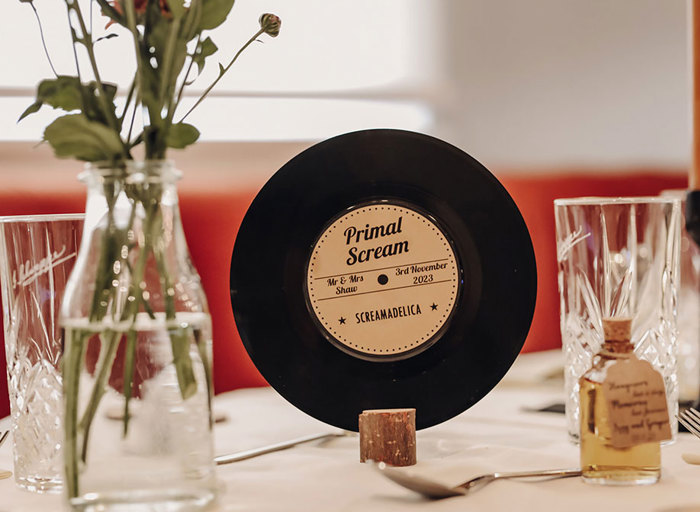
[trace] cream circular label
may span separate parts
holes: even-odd
[[[353,209],[337,218],[322,233],[312,250],[307,269],[307,291],[310,307],[319,322],[334,341],[354,351],[371,356],[396,356],[430,344],[448,320],[455,306],[459,288],[460,274],[453,248],[444,233],[430,218],[408,207],[383,202]]]

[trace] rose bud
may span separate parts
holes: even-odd
[[[281,25],[281,20],[278,16],[269,13],[265,13],[260,17],[259,22],[261,27],[264,32],[272,37],[275,37],[279,34]]]

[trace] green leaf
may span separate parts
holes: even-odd
[[[108,0],[96,0],[101,8],[101,12],[104,16],[108,17],[115,22],[121,25],[126,26],[126,18],[115,9],[114,5],[110,4]]]
[[[189,41],[191,40],[201,32],[199,25],[201,17],[201,0],[191,0],[190,3],[189,8],[186,13],[182,29],[182,36],[184,40]]]
[[[213,29],[220,25],[224,22],[233,6],[235,0],[201,0],[202,9],[199,24],[199,31]]]
[[[205,58],[215,53],[218,49],[217,45],[210,39],[212,38],[208,37],[202,41],[198,53],[198,55]]]
[[[102,124],[109,125],[104,109],[104,104],[100,101],[98,84],[93,81],[86,85],[80,83],[78,77],[66,76],[58,76],[57,78],[42,81],[37,88],[37,101],[23,113],[19,120],[37,111],[44,104],[67,111],[82,110],[88,120],[101,122]],[[108,83],[103,83],[103,88],[108,104],[114,109],[114,101],[117,91],[116,85]]]
[[[110,83],[104,82],[102,83],[103,89],[107,98],[108,102],[113,103],[117,92],[117,85]],[[88,84],[88,88],[92,96],[97,96],[99,93],[97,82],[92,81]]]
[[[29,115],[38,111],[41,107],[45,103],[55,108],[59,108],[67,111],[78,110],[83,106],[82,85],[77,77],[67,76],[58,76],[57,78],[44,80],[40,83],[37,89],[37,96],[36,101],[23,112],[18,121],[20,121]]]
[[[172,125],[168,134],[166,142],[167,146],[173,148],[182,149],[189,145],[194,143],[199,138],[200,132],[192,125],[185,123],[177,123]]]
[[[55,108],[59,108],[68,111],[77,110],[81,108],[83,104],[82,100],[81,83],[77,77],[69,76],[58,76],[57,78],[44,80],[39,84],[37,91],[37,100],[50,105]]]
[[[181,18],[187,11],[185,8],[183,0],[167,0],[168,6],[174,18]]]
[[[99,96],[100,94],[97,82],[94,81],[82,86],[83,102],[82,111],[88,120],[98,122],[109,127],[109,120],[104,109],[104,105]],[[116,95],[117,88],[114,84],[106,83],[102,84],[108,106],[113,112],[115,109],[114,99]]]
[[[79,160],[92,161],[112,160],[118,158],[122,153],[122,145],[119,136],[113,131],[101,123],[88,120],[83,114],[70,114],[58,118],[47,127],[44,132],[44,138],[52,147],[57,157],[72,157]]]
[[[40,109],[43,104],[41,101],[36,101],[26,109],[19,118],[17,122],[21,121],[23,119],[29,115],[33,113],[35,113]]]
[[[118,34],[114,33],[111,33],[104,36],[102,36],[98,38],[94,41],[96,43],[100,41],[109,39],[113,38],[118,37]]]
[[[198,71],[198,76],[202,72],[206,58],[212,55],[218,51],[218,47],[216,45],[211,39],[210,37],[205,38],[196,49],[193,58],[193,62],[197,65]]]

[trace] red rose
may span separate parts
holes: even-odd
[[[162,371],[163,367],[162,363],[158,363],[152,359],[152,355],[149,351],[141,334],[137,332],[137,341],[134,356],[134,366],[131,389],[131,396],[138,399],[142,397],[141,383],[152,378]],[[114,361],[111,367],[108,383],[117,393],[124,393],[124,370],[126,346],[124,335],[119,342]],[[89,339],[85,356],[85,369],[94,377],[102,345],[100,338],[96,335]]]
[[[141,13],[145,12],[147,5],[148,0],[133,0],[135,12],[137,13]],[[160,9],[163,14],[169,15],[170,11],[166,0],[159,0]],[[123,14],[121,8],[121,4],[118,0],[114,0],[112,5],[118,13]],[[129,1],[131,0],[124,0]]]

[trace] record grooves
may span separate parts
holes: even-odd
[[[416,407],[417,428],[429,427],[457,415],[481,399],[501,379],[522,347],[532,319],[536,289],[536,271],[531,239],[516,205],[494,176],[466,153],[440,140],[420,134],[396,130],[369,130],[338,136],[311,147],[288,162],[267,183],[254,200],[240,227],[231,261],[231,297],[237,328],[252,360],[270,384],[291,403],[312,416],[343,429],[357,430],[358,415],[363,409]]]

